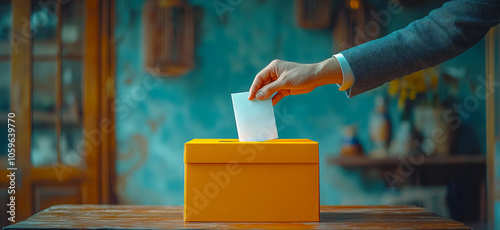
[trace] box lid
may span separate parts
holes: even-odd
[[[194,139],[185,143],[184,156],[184,162],[187,163],[264,163],[318,163],[318,143],[307,139],[276,139],[260,142],[239,142],[238,139]]]

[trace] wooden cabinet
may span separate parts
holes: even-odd
[[[5,175],[15,171],[16,177],[15,200],[16,222],[23,220],[35,213],[55,204],[86,204],[113,203],[114,141],[114,114],[111,106],[114,99],[114,66],[112,26],[114,15],[114,1],[83,0],[61,1],[34,1],[1,1],[0,6],[2,25],[0,29],[0,66],[2,73],[0,88],[1,93],[5,95],[0,103],[0,118],[6,123],[8,113],[15,113],[15,164],[10,171],[7,167],[9,160],[7,154],[0,155],[0,160],[2,164],[0,182],[2,193],[0,200],[7,201],[11,198],[7,191],[10,181]],[[6,206],[2,206],[0,221],[4,227],[9,224]],[[1,131],[8,130],[2,126]]]

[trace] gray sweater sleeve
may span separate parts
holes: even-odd
[[[385,83],[414,72],[437,65],[458,55],[480,41],[491,28],[500,22],[500,0],[456,0],[446,3],[440,8],[434,10],[424,18],[413,22],[406,27],[381,38],[360,45],[341,52],[347,60],[354,74],[354,83],[346,94],[351,97],[377,87]]]

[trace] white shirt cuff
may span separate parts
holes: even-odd
[[[343,81],[341,85],[337,84],[339,87],[339,91],[344,91],[348,89],[352,86],[354,82],[354,78],[352,70],[348,62],[344,56],[340,53],[338,53],[333,56],[337,59],[338,63],[339,62],[343,78]]]

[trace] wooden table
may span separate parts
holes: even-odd
[[[57,205],[40,212],[26,220],[10,226],[3,229],[87,229],[91,228],[122,229],[273,229],[277,228],[282,229],[387,229],[470,229],[459,222],[436,215],[422,208],[409,206],[321,206],[320,222],[259,223],[221,222],[183,222],[183,206],[147,206],[125,205]]]

